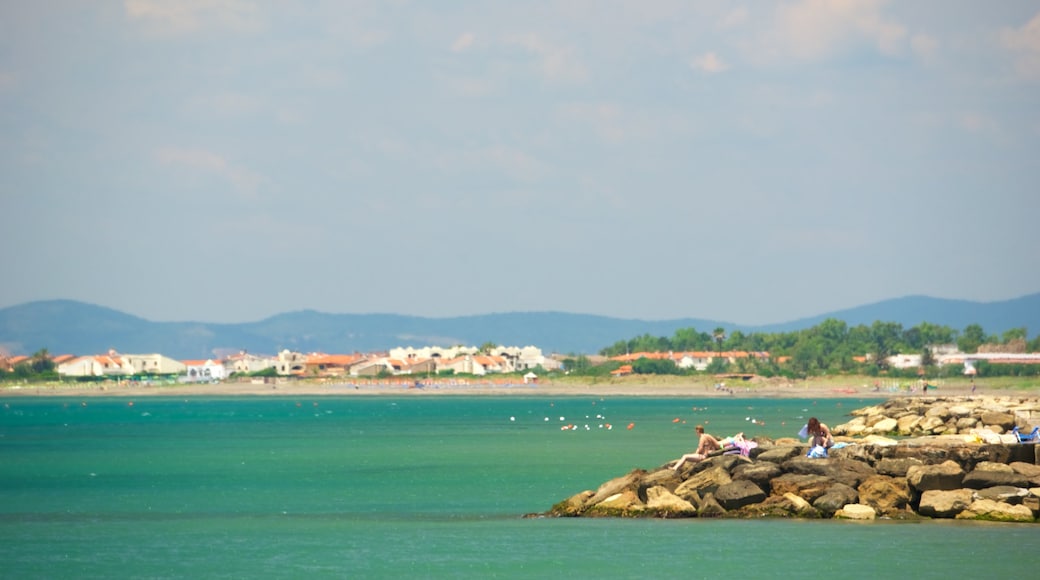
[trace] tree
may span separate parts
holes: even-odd
[[[479,347],[479,351],[485,354],[490,354],[492,350],[498,348],[498,344],[494,342],[490,341],[486,341]]]
[[[982,328],[979,324],[971,324],[966,327],[957,341],[957,345],[961,352],[968,353],[976,353],[980,345],[984,344],[987,340],[986,335]]]
[[[47,349],[43,348],[33,354],[30,360],[30,367],[32,371],[37,374],[49,372],[53,371],[55,367],[53,360],[50,357]]]
[[[875,357],[876,364],[882,368],[888,368],[887,358],[897,352],[897,342],[902,333],[902,326],[898,323],[875,321],[871,327],[871,332],[873,343],[873,353]]]
[[[722,351],[722,345],[726,338],[726,333],[723,327],[717,327],[712,334],[717,346],[717,351],[720,352]]]
[[[1027,331],[1026,327],[1021,327],[1019,328],[1012,328],[1003,333],[1002,338],[1002,343],[1007,344],[1016,340],[1027,340]]]

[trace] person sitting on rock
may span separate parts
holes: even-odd
[[[826,424],[821,423],[816,417],[811,417],[808,421],[807,430],[810,440],[810,447],[820,446],[827,450],[834,445],[833,437],[829,428]]]
[[[708,454],[721,448],[719,441],[711,435],[706,433],[702,425],[696,425],[695,430],[699,436],[699,443],[695,453],[686,454],[676,460],[672,468],[677,471],[687,462],[697,463],[707,458]]]

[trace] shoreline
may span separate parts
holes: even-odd
[[[413,383],[362,381],[358,382],[280,381],[273,383],[231,382],[208,384],[147,385],[137,384],[69,384],[13,385],[0,387],[0,397],[161,397],[312,396],[612,396],[637,397],[752,398],[784,399],[789,398],[870,399],[933,396],[1040,396],[1040,384],[1022,386],[988,385],[982,380],[973,394],[970,383],[953,382],[930,388],[927,392],[883,389],[876,390],[864,384],[853,386],[856,380],[830,378],[795,381],[764,379],[734,382],[719,390],[711,380],[672,380],[641,377],[637,379],[606,382],[582,381],[541,382],[530,384],[484,381],[425,385],[417,388]]]

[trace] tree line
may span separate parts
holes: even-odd
[[[796,377],[833,374],[901,374],[898,370],[889,368],[887,358],[897,354],[920,354],[926,375],[959,374],[963,369],[937,368],[930,346],[955,344],[962,353],[977,353],[982,345],[1003,345],[1009,352],[1035,352],[1040,350],[1040,335],[1028,341],[1027,328],[1014,328],[999,335],[986,333],[979,324],[971,324],[961,331],[945,326],[925,322],[906,329],[899,323],[877,321],[870,325],[849,326],[844,321],[830,318],[813,327],[791,332],[761,333],[728,332],[720,326],[709,333],[691,328],[678,329],[671,337],[656,337],[646,334],[617,342],[601,350],[598,354],[609,357],[638,352],[728,351],[770,352],[768,360],[738,359],[733,365],[719,358],[714,359],[706,372],[752,372],[766,376],[781,375]],[[634,372],[647,372],[655,374],[684,374],[673,361],[642,359],[632,363]],[[983,362],[977,368],[980,374],[1040,374],[1040,365],[988,365]],[[594,370],[586,358],[576,357],[569,360],[574,371],[596,374],[610,371],[610,364]],[[904,372],[918,375],[917,370]]]

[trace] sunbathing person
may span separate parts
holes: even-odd
[[[816,417],[811,417],[808,422],[807,428],[807,432],[810,437],[810,447],[820,446],[827,450],[834,445],[834,440],[830,430],[826,424],[821,424]]]
[[[697,463],[704,460],[712,452],[721,449],[721,445],[717,439],[711,435],[704,432],[703,426],[697,425],[695,429],[699,436],[699,443],[695,452],[690,454],[686,454],[674,462],[673,468],[676,472],[687,462]]]

